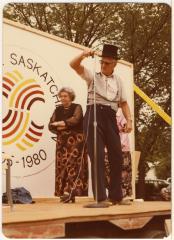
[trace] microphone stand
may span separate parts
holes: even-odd
[[[109,203],[103,202],[98,200],[98,169],[97,152],[97,123],[96,106],[96,78],[95,74],[96,66],[96,55],[94,55],[95,60],[94,67],[94,82],[93,86],[94,90],[94,98],[93,102],[94,108],[94,123],[93,121],[94,129],[94,160],[93,158],[94,164],[94,176],[93,178],[95,182],[95,201],[96,199],[95,203],[93,203],[83,206],[86,208],[106,208],[110,206]]]
[[[6,176],[6,191],[7,195],[8,203],[10,207],[11,212],[12,211],[14,207],[13,202],[11,188],[11,172],[10,159],[8,158],[6,159],[7,163]]]

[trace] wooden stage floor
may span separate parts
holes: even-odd
[[[48,238],[61,237],[65,236],[65,223],[78,222],[105,221],[109,221],[113,223],[118,226],[120,222],[122,229],[138,228],[142,227],[146,223],[154,216],[171,215],[171,202],[157,201],[142,202],[138,202],[134,201],[131,205],[127,206],[123,205],[115,205],[108,208],[84,208],[84,205],[94,202],[93,199],[87,198],[76,198],[76,202],[72,203],[64,204],[59,202],[59,198],[54,197],[52,198],[38,198],[33,200],[37,201],[33,204],[15,204],[12,212],[8,206],[2,206],[2,221],[3,225],[2,229],[4,234],[6,237],[23,238]]]

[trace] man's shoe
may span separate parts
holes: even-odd
[[[128,199],[124,200],[122,200],[119,202],[117,203],[120,205],[131,205],[133,203]]]
[[[127,200],[115,201],[111,200],[111,204],[114,205],[131,205],[132,204],[130,200],[128,198]]]

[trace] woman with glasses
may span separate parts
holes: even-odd
[[[65,203],[71,202],[75,202],[75,196],[88,196],[88,167],[87,156],[84,138],[83,131],[83,114],[81,105],[73,103],[75,96],[74,91],[70,88],[64,88],[59,91],[58,96],[60,100],[61,104],[56,108],[50,120],[49,125],[49,130],[57,135],[56,151],[55,182],[55,196],[60,196],[61,201]]]

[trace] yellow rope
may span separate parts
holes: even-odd
[[[172,124],[172,120],[170,116],[166,113],[165,113],[161,107],[160,107],[151,99],[139,88],[134,84],[134,90],[145,102],[151,106],[153,110],[157,112],[170,126]]]

